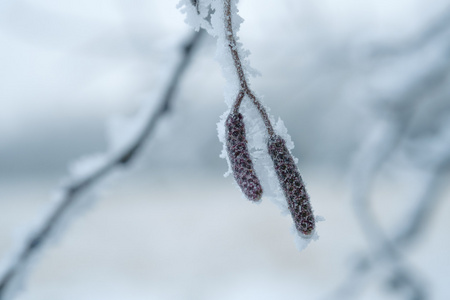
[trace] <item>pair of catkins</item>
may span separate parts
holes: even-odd
[[[283,138],[273,133],[269,137],[267,143],[267,149],[270,156],[281,187],[287,200],[288,206],[296,228],[298,232],[305,236],[309,236],[314,232],[315,224],[314,217],[307,192],[300,174],[292,156],[289,151]],[[244,194],[249,200],[257,202],[261,199],[263,192],[261,184],[254,169],[253,165],[247,145],[245,125],[242,114],[233,110],[227,118],[225,123],[226,133],[226,147],[232,170],[235,180]]]

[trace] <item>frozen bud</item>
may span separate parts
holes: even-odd
[[[256,201],[260,200],[262,195],[262,188],[259,180],[256,175],[250,156],[247,145],[243,116],[239,113],[231,113],[228,117],[225,124],[226,128],[226,146],[233,174],[236,181],[242,191],[249,200]]]
[[[310,204],[309,197],[306,191],[304,184],[294,160],[286,146],[285,141],[279,136],[276,135],[269,138],[268,145],[268,152],[272,159],[277,176],[286,198],[287,198],[288,206],[295,224],[296,229],[301,233],[305,235],[309,235],[313,233],[315,226],[315,222],[313,212]]]

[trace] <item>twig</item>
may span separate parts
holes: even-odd
[[[237,45],[235,35],[233,30],[232,21],[231,4],[231,0],[224,0],[224,13],[225,27],[227,31],[226,34],[229,43],[228,45],[240,83],[240,90],[236,99],[233,105],[233,111],[236,115],[242,102],[244,94],[248,96],[256,107],[260,114],[263,120],[269,135],[273,137],[274,133],[273,127],[270,121],[266,111],[264,107],[251,90],[247,81],[237,49]]]
[[[355,160],[352,177],[353,191],[352,197],[357,216],[369,242],[373,244],[375,248],[380,246],[385,249],[392,248],[388,247],[387,239],[377,222],[368,209],[368,198],[373,180],[384,162],[399,144],[408,128],[417,104],[433,91],[444,84],[450,70],[450,59],[443,64],[439,64],[429,71],[416,81],[410,84],[402,96],[388,104],[385,108],[389,114],[389,118],[384,120],[380,120],[375,128],[363,144],[357,159]],[[450,45],[449,45],[444,54],[450,54]]]
[[[418,197],[416,201],[411,201],[417,203],[413,213],[399,221],[397,228],[400,228],[390,242],[394,246],[399,249],[403,249],[408,247],[414,239],[418,237],[425,226],[425,222],[429,219],[438,200],[435,190],[438,184],[438,180],[443,170],[442,166],[446,164],[450,158],[450,133],[445,136],[445,132],[439,136],[434,137],[435,143],[444,142],[440,146],[441,149],[447,149],[447,152],[439,155],[428,155],[427,168],[425,176],[422,180],[421,190],[417,192]],[[335,295],[330,299],[351,299],[361,288],[362,283],[367,280],[369,273],[379,267],[382,262],[386,260],[385,253],[381,247],[377,252],[370,254],[366,254],[359,258],[352,271],[338,290],[333,293]],[[417,299],[425,299],[424,289],[419,282],[411,280],[411,276],[407,274],[405,267],[401,269],[391,270],[394,274],[391,280],[408,286],[413,289]],[[421,149],[421,153],[429,153],[431,152]],[[446,126],[442,126],[444,131],[450,127]],[[416,162],[421,160],[415,158]],[[398,268],[398,264],[393,266]]]
[[[402,221],[403,228],[393,239],[389,239],[379,225],[377,219],[372,213],[369,207],[369,198],[372,182],[383,164],[404,138],[410,126],[410,122],[420,101],[425,99],[434,91],[444,85],[450,71],[450,60],[446,59],[445,63],[439,64],[430,69],[417,80],[409,84],[400,97],[391,102],[387,102],[383,108],[388,112],[388,119],[379,120],[377,125],[365,141],[354,164],[352,180],[352,199],[355,209],[355,213],[368,241],[371,246],[369,252],[361,257],[348,278],[334,294],[330,299],[349,299],[359,291],[369,272],[377,267],[383,266],[391,268],[391,282],[395,281],[403,283],[397,286],[408,286],[412,294],[418,299],[425,297],[425,291],[421,282],[412,276],[413,272],[407,272],[408,268],[402,258],[399,247],[406,247],[410,241],[418,235],[434,203],[433,197],[426,193],[431,190],[436,183],[437,169],[431,174],[422,194],[423,198],[419,200],[413,217]],[[450,55],[450,45],[444,50],[443,55]]]
[[[402,275],[402,282],[406,284],[412,289],[414,294],[419,295],[423,294],[423,289],[418,281],[413,278],[406,265],[396,247],[385,234],[378,223],[377,218],[372,214],[368,204],[368,196],[370,195],[371,185],[375,176],[387,158],[400,142],[409,122],[409,118],[399,119],[398,124],[393,118],[389,124],[383,124],[381,130],[372,134],[365,146],[359,161],[359,168],[358,166],[352,180],[353,186],[353,202],[356,215],[368,241],[371,246],[369,251],[373,261],[388,263],[382,265],[392,268],[391,274],[398,279],[400,274]],[[357,276],[360,276],[362,271],[369,268],[371,260],[369,259],[361,262],[356,271]],[[350,291],[357,289],[353,283],[345,289],[346,299],[350,298]]]
[[[9,289],[13,283],[23,276],[23,272],[29,264],[31,259],[49,240],[52,234],[57,228],[63,217],[80,199],[82,195],[97,184],[114,170],[122,166],[128,165],[134,159],[135,159],[160,120],[170,109],[177,86],[189,63],[193,54],[193,49],[198,42],[204,31],[200,30],[192,35],[192,36],[184,46],[182,52],[182,58],[175,69],[162,97],[159,107],[150,115],[146,124],[136,138],[126,147],[124,151],[112,157],[94,171],[85,177],[68,183],[62,190],[61,200],[40,227],[34,232],[30,236],[21,247],[15,257],[15,260],[8,265],[5,271],[0,277],[0,300],[6,300],[6,295],[10,292]]]
[[[399,245],[405,247],[412,239],[418,235],[420,229],[431,210],[434,200],[426,194],[435,184],[438,169],[433,171],[435,175],[430,176],[428,184],[424,186],[423,199],[419,201],[413,217],[402,221],[403,229],[392,240],[388,238],[379,225],[376,218],[369,209],[369,198],[372,182],[382,166],[389,156],[399,145],[409,128],[410,121],[420,100],[424,99],[435,90],[444,84],[449,72],[450,60],[443,64],[439,64],[425,74],[417,81],[410,84],[401,97],[397,98],[394,103],[385,107],[389,113],[389,119],[380,120],[375,128],[363,144],[353,169],[352,183],[353,187],[352,196],[356,215],[370,245],[370,253],[361,258],[349,278],[335,294],[342,295],[347,299],[356,292],[363,280],[363,276],[382,262],[388,263],[389,267],[393,268],[394,279],[400,281],[411,289],[413,294],[419,299],[424,296],[424,289],[421,283],[412,276],[404,262],[398,250]],[[450,53],[450,46],[445,50],[445,54]]]

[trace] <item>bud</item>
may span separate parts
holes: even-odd
[[[309,235],[313,233],[315,226],[315,222],[314,217],[310,203],[309,196],[306,191],[304,184],[294,160],[286,146],[285,141],[279,136],[275,135],[270,137],[268,143],[268,152],[272,159],[277,176],[286,198],[287,198],[288,206],[295,224],[296,229],[301,233],[305,235]]]
[[[231,113],[228,117],[225,124],[226,128],[226,146],[234,177],[241,190],[249,200],[256,201],[260,200],[262,195],[262,188],[259,180],[256,175],[247,146],[245,130],[242,113]]]

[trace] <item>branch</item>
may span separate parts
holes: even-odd
[[[241,60],[237,51],[237,45],[235,35],[233,29],[232,22],[233,22],[231,10],[231,0],[224,0],[224,13],[225,27],[227,31],[226,35],[229,43],[228,45],[240,83],[240,90],[233,106],[233,111],[236,115],[243,99],[243,94],[246,94],[252,101],[255,106],[259,112],[263,120],[269,135],[270,136],[274,136],[274,132],[273,127],[270,121],[266,111],[263,106],[251,90],[248,85],[242,65]]]
[[[416,82],[411,83],[409,88],[404,93],[394,104],[386,107],[389,113],[389,119],[380,120],[363,144],[354,165],[352,177],[352,200],[354,204],[355,213],[369,243],[371,251],[360,259],[347,280],[341,286],[332,298],[341,298],[348,299],[360,289],[369,272],[377,267],[384,266],[391,268],[391,283],[396,282],[395,287],[409,287],[412,294],[418,299],[425,297],[423,284],[411,275],[399,251],[399,247],[405,248],[415,238],[419,235],[435,204],[437,197],[431,193],[435,187],[443,164],[450,157],[450,141],[445,130],[450,124],[440,126],[444,132],[434,140],[442,139],[448,144],[440,145],[439,149],[447,149],[446,153],[438,155],[429,155],[430,151],[422,150],[416,153],[427,153],[428,162],[423,164],[428,166],[428,173],[417,199],[417,205],[412,216],[407,217],[399,223],[398,228],[402,228],[392,239],[388,238],[369,209],[369,197],[372,184],[384,163],[405,137],[418,104],[422,100],[432,92],[445,83],[449,70],[450,60],[443,64],[436,66]],[[417,162],[425,159],[416,157]]]
[[[305,241],[309,240],[314,236],[315,230],[315,219],[310,202],[309,196],[306,190],[303,180],[297,167],[294,159],[286,146],[286,142],[282,137],[275,134],[274,130],[264,107],[249,87],[238,51],[238,47],[233,27],[233,21],[234,15],[231,10],[231,0],[224,0],[224,11],[223,15],[226,41],[225,47],[229,49],[239,81],[239,91],[236,99],[233,104],[233,110],[227,119],[227,147],[228,155],[236,181],[245,195],[250,195],[249,199],[254,200],[258,200],[261,198],[262,190],[259,184],[259,179],[254,175],[253,164],[251,160],[246,146],[245,131],[241,131],[241,137],[242,143],[237,144],[234,135],[239,135],[239,130],[232,130],[228,125],[234,124],[233,119],[238,120],[243,118],[239,113],[239,108],[244,97],[244,94],[248,96],[259,113],[263,121],[269,136],[267,143],[267,149],[273,163],[273,167],[277,176],[279,185],[283,191],[286,200],[299,237]],[[299,248],[304,248],[304,245],[299,244]]]
[[[379,120],[372,131],[363,143],[355,160],[352,171],[352,197],[357,216],[369,242],[376,246],[383,245],[387,240],[378,224],[368,209],[368,195],[370,194],[371,184],[382,166],[389,156],[397,147],[403,138],[408,129],[419,102],[424,99],[435,90],[444,84],[450,71],[450,59],[446,59],[445,63],[439,64],[430,69],[417,80],[409,84],[401,96],[389,102],[384,102],[384,108],[388,114],[388,118]],[[450,54],[450,45],[444,50],[446,55]]]
[[[149,115],[147,121],[135,139],[126,146],[123,151],[115,155],[112,155],[94,170],[84,177],[73,179],[64,185],[61,191],[61,197],[53,210],[42,223],[38,229],[31,233],[27,240],[21,245],[19,250],[15,253],[14,258],[7,266],[2,274],[0,274],[0,300],[6,300],[12,298],[14,292],[13,287],[18,285],[20,280],[24,275],[32,259],[50,240],[54,232],[58,231],[62,224],[64,219],[85,194],[100,183],[100,181],[122,166],[129,165],[132,160],[136,158],[156,126],[163,116],[169,112],[174,96],[177,87],[192,57],[194,48],[198,43],[204,31],[199,31],[192,35],[192,36],[184,46],[182,50],[182,57],[175,69],[169,82],[163,94],[159,105],[153,113]]]
[[[240,19],[236,5],[237,0],[207,0],[197,1],[181,0],[179,6],[187,15],[186,21],[196,29],[201,27],[207,30],[212,36],[217,37],[217,50],[216,55],[221,65],[227,84],[225,99],[230,109],[223,114],[221,120],[218,124],[218,138],[224,145],[222,157],[227,159],[229,170],[227,174],[233,174],[237,184],[245,196],[252,201],[260,201],[263,192],[260,183],[265,182],[264,193],[285,211],[289,208],[295,227],[295,240],[299,249],[305,248],[310,241],[318,238],[315,230],[315,220],[307,192],[297,167],[296,160],[289,151],[294,147],[287,130],[280,119],[276,124],[276,134],[266,109],[250,88],[247,76],[251,69],[245,60],[247,54],[242,50],[235,33],[239,27]],[[211,10],[215,12],[211,14],[211,22],[206,22],[205,15]],[[244,97],[249,97],[250,103],[242,105]],[[251,155],[247,143],[255,150]],[[258,178],[264,175],[263,182]],[[257,164],[252,163],[256,157]],[[248,132],[245,127],[252,130]]]
[[[406,216],[398,222],[398,226],[399,230],[394,235],[390,243],[400,250],[408,247],[422,233],[426,223],[430,218],[439,198],[436,193],[439,178],[443,171],[443,167],[450,159],[450,124],[447,122],[441,125],[441,132],[437,133],[432,139],[419,143],[420,149],[417,149],[416,155],[412,157],[413,162],[421,166],[425,166],[425,175],[419,180],[422,184],[415,200],[410,201],[417,203],[412,213]],[[352,271],[344,282],[333,294],[330,299],[350,299],[355,297],[357,292],[361,290],[362,284],[367,281],[369,274],[374,271],[386,262],[387,256],[383,248],[379,248],[375,253],[370,254],[366,254],[359,258]],[[390,281],[395,283],[397,287],[407,285],[412,288],[417,299],[421,299],[425,298],[422,284],[416,281],[411,280],[406,268],[398,269],[398,265],[394,263],[393,276],[389,277]],[[429,150],[433,148],[438,149],[438,152]],[[426,155],[426,158],[419,155]]]

